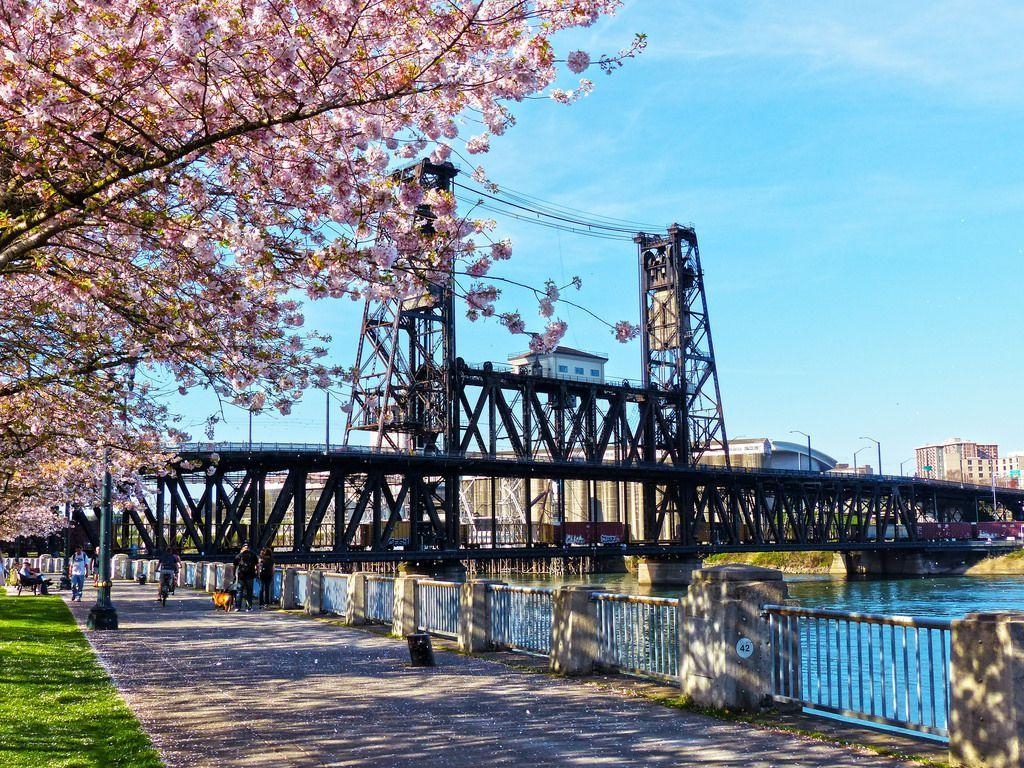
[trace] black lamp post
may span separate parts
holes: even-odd
[[[881,457],[880,450],[880,442],[872,437],[862,436],[858,439],[865,439],[875,443],[876,444],[878,453],[877,454],[878,459],[877,474],[882,475]]]
[[[109,468],[109,449],[106,455],[100,514],[100,549],[98,561],[97,601],[90,610],[87,620],[87,628],[95,630],[109,630],[118,628],[118,619],[116,610],[111,602],[111,564],[110,559],[112,531],[112,509],[111,505],[112,487],[112,479]]]
[[[808,434],[800,430],[790,430],[790,433],[797,433],[803,435],[807,438],[807,446],[808,472],[812,471],[811,436]]]

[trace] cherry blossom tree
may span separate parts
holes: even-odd
[[[343,372],[325,362],[325,338],[306,329],[298,299],[403,296],[458,270],[482,278],[466,298],[470,309],[490,316],[498,289],[484,281],[492,263],[509,257],[509,243],[491,241],[488,223],[460,219],[451,196],[406,181],[394,170],[423,156],[442,163],[453,153],[477,155],[514,123],[511,106],[525,98],[546,95],[569,102],[592,87],[585,79],[568,90],[553,88],[561,66],[576,75],[593,66],[609,71],[643,47],[642,35],[617,55],[594,59],[586,51],[557,56],[551,37],[615,11],[617,0],[124,0],[6,0],[0,6],[0,335],[0,536],[41,526],[51,503],[94,493],[104,455],[122,472],[161,467],[172,422],[152,382],[173,381],[182,391],[205,386],[229,403],[286,411],[308,386],[327,386]],[[432,214],[430,231],[417,226],[415,213],[427,204]],[[543,338],[551,343],[561,327],[553,320]]]

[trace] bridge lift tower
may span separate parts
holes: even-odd
[[[370,444],[372,448],[396,451],[446,451],[453,442],[452,374],[455,368],[455,341],[451,276],[447,281],[432,283],[418,296],[366,302],[356,360],[352,405],[346,424],[345,442],[348,446],[353,430],[372,433]],[[451,194],[457,169],[450,163],[439,164],[423,161],[402,172],[403,180],[417,182],[426,189],[438,189]],[[422,204],[415,213],[420,230],[429,233],[432,229],[432,216],[428,206]]]
[[[641,331],[644,386],[676,394],[676,400],[667,399],[657,424],[658,438],[651,443],[660,449],[657,460],[665,461],[665,457],[676,456],[676,462],[691,466],[697,465],[708,450],[721,449],[729,466],[728,445],[696,234],[692,228],[672,224],[665,235],[638,234],[634,239],[639,248]]]

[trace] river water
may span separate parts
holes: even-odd
[[[942,618],[959,618],[970,612],[1015,610],[1024,611],[1024,575],[1004,576],[967,576],[920,578],[848,580],[839,577],[821,576],[787,575],[786,580],[790,595],[803,607],[876,614]],[[639,586],[634,576],[615,574],[547,581],[508,578],[508,582],[544,586],[578,583],[594,583],[617,593],[679,596],[680,588],[648,588]]]

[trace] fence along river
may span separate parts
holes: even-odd
[[[767,606],[764,612],[770,623],[773,664],[772,695],[778,700],[796,702],[815,712],[854,718],[880,726],[905,728],[926,736],[946,738],[949,701],[950,621],[969,612],[1024,609],[1024,577],[988,576],[864,581],[848,581],[824,577],[793,577],[788,584],[790,595],[800,606]],[[679,591],[645,596],[628,575],[587,579],[609,591],[593,595],[599,628],[600,667],[670,681],[677,680],[680,652]],[[571,583],[567,580],[558,583],[489,585],[489,644],[544,656],[551,652],[552,598],[556,586]],[[459,592],[452,583],[418,579],[415,594],[420,629],[451,638],[458,628]],[[295,582],[295,599],[304,600],[316,581],[317,605],[325,612],[344,613],[348,598],[347,575],[298,572]],[[395,595],[393,578],[370,574],[366,579],[365,612],[367,620],[390,624]],[[200,586],[202,568],[186,565],[186,580]],[[222,563],[208,576],[220,586]],[[280,573],[274,583],[274,594],[281,593]]]

